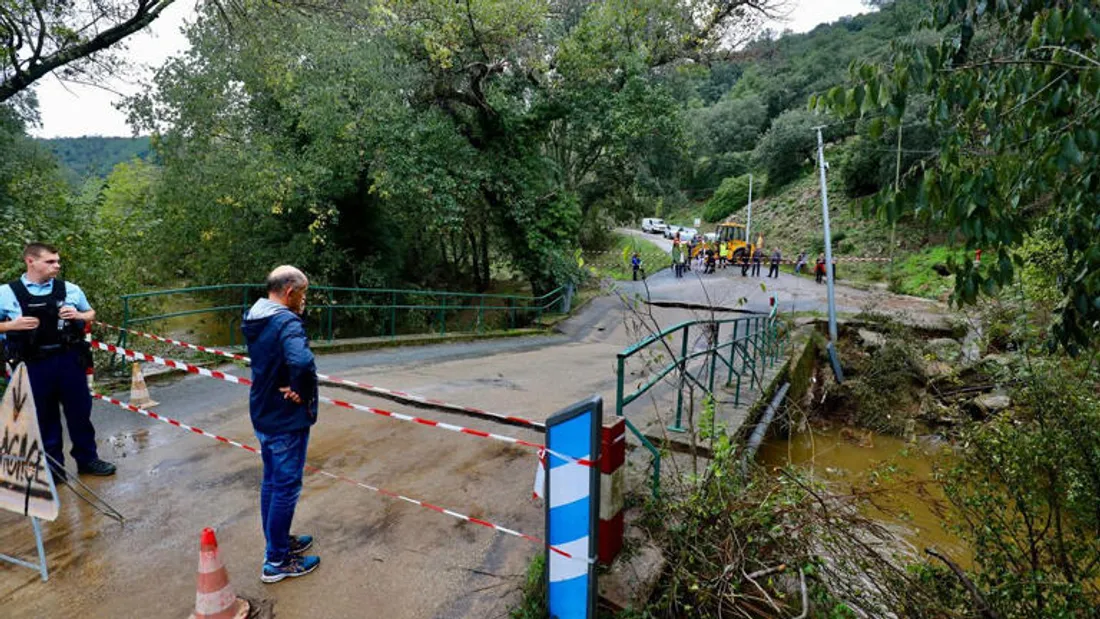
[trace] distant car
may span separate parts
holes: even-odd
[[[663,219],[659,218],[643,218],[642,223],[642,231],[646,233],[652,233],[657,234],[662,233],[668,228]]]
[[[670,239],[675,239],[677,233],[679,233],[681,241],[689,241],[697,234],[697,230],[688,227],[671,225],[667,227],[667,229],[664,233],[665,238]]]

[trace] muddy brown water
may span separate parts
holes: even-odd
[[[960,564],[967,566],[971,563],[971,554],[966,544],[953,533],[930,503],[945,503],[943,491],[934,480],[935,468],[949,465],[952,455],[949,447],[931,438],[922,437],[911,443],[891,436],[871,434],[864,430],[834,428],[803,431],[791,435],[789,439],[773,438],[762,444],[757,461],[769,467],[782,467],[788,464],[803,468],[841,493],[850,491],[853,486],[887,488],[883,508],[867,507],[865,513],[892,530],[921,553],[928,547],[934,547],[947,554]]]

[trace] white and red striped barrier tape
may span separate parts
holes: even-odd
[[[545,432],[545,424],[512,415],[493,412],[478,408],[451,403],[432,398],[343,378],[319,373],[318,379],[332,383],[349,386],[404,401],[423,404],[442,409],[446,409],[516,425],[526,426]],[[201,352],[220,356],[247,363],[251,362],[250,358],[244,355],[214,348],[197,345],[132,329],[127,329],[101,322],[95,322],[99,326],[118,331],[126,332],[160,342]]]
[[[425,426],[433,427],[462,434],[489,439],[539,450],[547,449],[545,445],[494,433],[375,408],[342,400],[338,400],[319,395],[317,400],[331,405]],[[215,370],[210,370],[180,361],[160,357],[93,340],[91,346],[100,350],[122,355],[128,358],[141,360],[203,376],[241,385],[251,386],[252,380]],[[594,461],[587,459],[578,459],[552,451],[546,451],[566,461],[575,462],[583,466],[594,466]]]
[[[419,500],[321,469],[307,464],[306,469],[314,473],[353,485],[391,498],[396,499],[442,514],[491,529],[495,531],[530,541],[546,548],[564,557],[572,559],[572,555],[547,543],[541,539],[488,521],[463,514]],[[249,445],[224,437],[142,408],[93,392],[92,397],[147,417],[245,450],[257,455],[261,454],[260,450]]]

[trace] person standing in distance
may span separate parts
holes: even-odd
[[[19,278],[0,287],[0,335],[3,339],[6,360],[12,364],[25,363],[31,384],[44,451],[53,461],[48,463],[58,481],[66,480],[61,410],[63,410],[72,446],[71,453],[80,474],[111,476],[117,467],[98,458],[94,429],[90,417],[92,402],[86,379],[86,369],[90,354],[84,341],[84,326],[97,315],[80,287],[57,278],[60,271],[59,251],[54,247],[43,243],[30,243],[24,249],[22,257],[27,271]]]
[[[267,297],[259,299],[246,314],[242,326],[251,360],[250,415],[255,434],[260,443],[263,466],[261,493],[261,520],[266,541],[265,558],[261,574],[262,583],[273,583],[310,573],[320,565],[320,557],[302,554],[313,545],[312,535],[291,535],[290,530],[301,490],[310,431],[318,416],[318,382],[315,362],[301,316],[305,308],[308,279],[298,268],[280,265],[267,276]]]

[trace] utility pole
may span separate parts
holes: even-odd
[[[750,172],[750,184],[748,196],[747,211],[748,211],[746,227],[746,232],[745,241],[747,244],[751,244],[751,227],[752,205],[753,176]]]
[[[822,127],[816,127],[817,134],[821,190],[824,232],[824,241],[827,279],[828,313],[830,341],[835,345],[838,338],[837,332],[834,283],[834,275],[832,263],[831,233],[830,226],[826,178],[826,164],[824,158],[823,146]]]
[[[834,270],[832,258],[831,238],[826,179],[826,164],[824,158],[822,131],[823,127],[815,127],[817,135],[820,177],[821,185],[825,254],[827,281],[828,310],[829,330],[830,340],[828,350],[838,384],[843,382],[843,373],[837,356],[836,345],[838,338],[836,315],[834,280]]]

